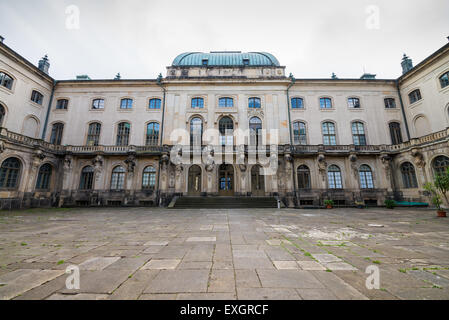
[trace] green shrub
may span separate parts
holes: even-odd
[[[325,200],[324,203],[326,206],[334,206],[334,201],[332,200]]]
[[[390,209],[394,209],[395,205],[396,207],[396,202],[394,200],[388,199],[387,200],[386,199],[384,203],[386,207],[386,208]]]

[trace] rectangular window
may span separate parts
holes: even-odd
[[[396,106],[395,99],[391,98],[387,98],[384,100],[385,104],[385,108],[389,109],[393,109],[397,107]]]
[[[94,110],[100,109],[104,109],[104,99],[94,99],[92,105],[92,109],[96,109]]]
[[[36,103],[40,105],[42,105],[43,101],[43,95],[40,93],[36,91],[32,91],[31,100]]]
[[[348,100],[348,104],[349,108],[353,108],[357,109],[361,107],[360,103],[360,99],[356,98],[349,98]]]
[[[204,99],[202,98],[193,98],[191,101],[191,107],[194,108],[203,108],[204,106]]]
[[[332,100],[329,98],[320,98],[320,108],[323,109],[332,109]]]
[[[123,99],[121,100],[121,104],[120,108],[123,109],[132,109],[133,100],[131,99]]]
[[[57,101],[56,109],[61,110],[67,110],[68,106],[68,100],[64,99],[61,99]]]
[[[418,89],[416,90],[415,90],[409,94],[410,105],[411,104],[412,104],[422,99],[421,94],[419,89]]]

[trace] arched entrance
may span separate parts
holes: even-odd
[[[226,164],[222,164],[219,168],[219,195],[222,196],[233,196],[234,194],[234,169],[232,165]]]
[[[260,173],[261,167],[258,165],[256,165],[252,167],[251,172],[251,186],[252,196],[265,196],[265,184],[264,177],[265,176]]]
[[[188,179],[188,195],[191,196],[199,196],[201,193],[201,176],[202,172],[200,167],[196,165],[194,165],[189,168]]]

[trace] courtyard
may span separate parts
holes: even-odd
[[[0,299],[182,299],[241,299],[333,299],[449,299],[449,220],[437,218],[434,210],[380,209],[296,210],[292,209],[174,210],[155,208],[84,208],[80,209],[35,209],[0,213]],[[68,266],[77,266],[80,271],[80,289],[67,289],[66,284]],[[378,267],[380,274],[379,288],[369,290],[365,282],[370,275],[365,270],[370,266]]]

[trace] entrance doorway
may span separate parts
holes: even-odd
[[[262,169],[260,165],[256,165],[252,167],[251,172],[251,186],[252,196],[265,196],[265,186],[264,175],[261,174],[260,171]]]
[[[234,194],[234,169],[232,165],[226,164],[222,164],[219,168],[219,195],[222,196],[233,196]]]
[[[198,165],[194,165],[189,168],[188,179],[188,195],[191,196],[199,196],[201,193],[201,175],[202,173],[201,169]]]

